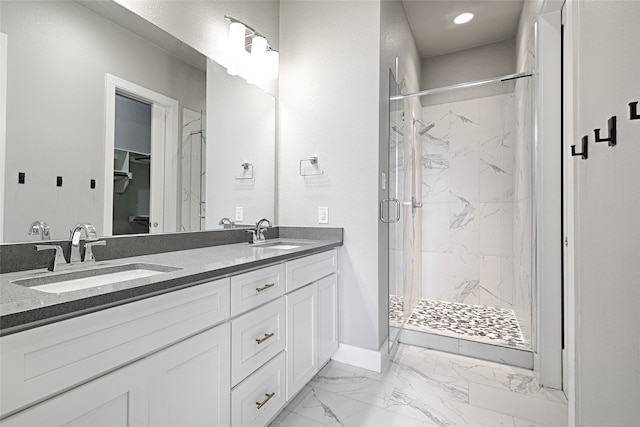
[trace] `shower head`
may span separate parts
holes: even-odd
[[[420,120],[418,119],[414,119],[414,124],[417,123],[421,124],[422,126],[418,131],[419,135],[422,136],[434,127],[435,127],[435,123],[433,122],[426,124]]]

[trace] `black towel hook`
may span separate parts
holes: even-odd
[[[588,158],[588,136],[586,135],[584,136],[583,136],[581,141],[582,147],[582,152],[578,153],[577,151],[576,153],[576,145],[571,145],[571,155],[574,156],[581,156],[583,160]]]
[[[640,119],[640,115],[638,112],[638,101],[636,101],[628,104],[629,106],[629,110],[630,120],[636,120]]]
[[[609,146],[615,146],[617,143],[617,121],[616,116],[612,116],[608,121],[608,128],[609,136],[605,138],[600,138],[600,129],[594,129],[595,135],[595,143],[607,141]]]

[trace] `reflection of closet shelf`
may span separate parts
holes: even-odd
[[[130,155],[130,161],[149,165],[151,160],[151,156],[147,154],[139,154],[131,152]]]
[[[149,221],[149,215],[137,215],[133,216],[129,216],[129,222],[132,223],[137,223],[148,226],[149,226],[150,219]]]
[[[114,191],[119,194],[124,193],[133,177],[132,173],[129,171],[130,167],[130,163],[135,163],[147,165],[150,165],[151,158],[150,154],[138,153],[126,150],[116,148],[114,151]]]
[[[128,179],[132,179],[132,172],[122,171],[115,170],[114,173],[114,177],[118,178],[123,177],[124,177]]]
[[[132,173],[127,171],[114,170],[114,191],[119,194],[124,193],[129,184],[129,183],[132,178]]]

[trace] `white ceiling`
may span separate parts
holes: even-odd
[[[524,0],[403,0],[404,5],[409,24],[415,40],[420,57],[426,58],[458,51],[509,39],[515,37]],[[453,19],[462,12],[471,12],[475,14],[474,19],[468,23],[459,25],[453,23]]]

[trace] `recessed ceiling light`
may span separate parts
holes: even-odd
[[[461,14],[454,18],[454,23],[457,24],[463,24],[468,22],[472,20],[475,14],[466,12]]]

